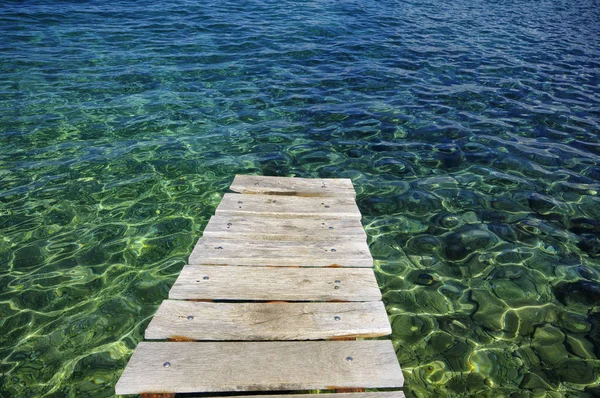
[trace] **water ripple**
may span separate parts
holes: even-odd
[[[0,395],[15,397],[112,397],[115,383],[156,308],[163,299],[235,173],[353,178],[393,328],[393,340],[406,377],[407,397],[450,396],[594,396],[600,393],[600,263],[600,6],[597,1],[458,1],[268,0],[140,2],[128,0],[82,2],[34,0],[23,4],[0,2],[0,292]]]

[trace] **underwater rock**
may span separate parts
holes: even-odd
[[[406,245],[407,254],[417,254],[419,255],[436,253],[440,251],[443,245],[440,239],[434,236],[430,235],[423,234],[414,237],[409,240]]]
[[[445,358],[451,370],[455,372],[468,372],[470,369],[468,358],[470,354],[473,349],[473,343],[469,344],[463,340],[461,335],[461,340],[455,339],[454,338],[452,346],[447,349],[444,353]]]
[[[395,290],[403,290],[408,289],[410,284],[409,282],[405,280],[405,278],[394,276],[389,276],[385,278],[385,279],[383,287],[386,291]]]
[[[415,189],[399,196],[396,199],[397,208],[404,213],[411,213],[418,216],[423,216],[442,209],[441,200],[431,193],[421,190]]]
[[[594,353],[594,345],[588,340],[581,336],[577,336],[567,335],[566,337],[565,344],[567,348],[571,353],[584,359],[598,359]]]
[[[498,252],[494,259],[495,263],[500,264],[523,264],[535,254],[529,251],[525,251],[521,250],[517,252],[515,249],[514,245],[510,245]],[[513,272],[522,272],[522,266],[511,266],[516,268],[510,268],[509,274]],[[518,278],[519,276],[511,275],[513,276],[507,274],[507,278],[511,279]],[[502,270],[507,270],[509,267],[503,267]]]
[[[584,218],[574,218],[569,220],[569,224],[568,229],[572,232],[578,234],[589,233],[596,234],[600,234],[600,222],[592,219]]]
[[[443,229],[454,229],[463,225],[464,223],[462,219],[458,216],[454,214],[446,213],[442,213],[444,214],[439,214],[433,217],[430,221],[439,227]]]
[[[429,192],[434,192],[441,189],[446,189],[457,188],[459,185],[458,181],[454,178],[449,176],[442,176],[434,175],[436,176],[428,177],[421,179],[415,183],[418,188],[425,190]]]
[[[464,315],[454,314],[450,316],[442,316],[437,319],[440,330],[442,330],[448,333],[458,336],[465,337],[474,330],[476,326],[470,317]]]
[[[474,321],[481,326],[489,330],[496,331],[501,331],[504,326],[502,320],[502,316],[508,309],[507,305],[496,297],[486,289],[473,289],[471,293],[471,299],[477,303],[477,307],[476,311],[472,316]]]
[[[522,345],[517,349],[516,353],[526,367],[532,370],[541,366],[541,362],[533,350],[530,345]]]
[[[537,214],[546,215],[550,213],[556,207],[560,205],[554,198],[536,193],[532,193],[527,196],[527,201],[531,210]]]
[[[556,321],[556,325],[562,329],[568,332],[573,333],[585,333],[589,332],[592,326],[589,321],[588,317],[572,312],[565,311],[558,314]]]
[[[518,325],[518,334],[521,336],[528,336],[534,333],[535,330],[541,325],[555,321],[557,317],[556,313],[558,309],[554,306],[546,305],[540,305],[538,306],[528,306],[512,309],[510,311],[515,313],[519,320]]]
[[[426,268],[435,267],[440,266],[441,262],[437,257],[426,255],[409,255],[408,257],[413,264],[419,267]]]
[[[17,270],[23,272],[40,266],[44,263],[45,257],[41,249],[38,245],[34,243],[35,244],[25,245],[15,250],[13,254],[12,266]]]
[[[415,283],[420,285],[427,286],[431,285],[435,282],[433,277],[431,275],[424,273],[420,273],[417,277]]]
[[[546,364],[552,366],[557,366],[563,362],[569,356],[568,352],[563,344],[566,336],[556,327],[549,325],[545,325],[541,327],[538,327],[534,333],[532,347],[537,356]]]
[[[491,272],[488,278],[491,289],[499,298],[507,302],[511,307],[516,308],[526,306],[537,306],[554,299],[551,290],[547,285],[546,279],[538,273],[532,271],[528,268],[520,266],[507,265],[507,266],[498,267]]]
[[[53,209],[46,215],[44,220],[46,224],[55,224],[63,226],[68,225],[72,221],[75,216],[74,212],[68,211],[62,211],[55,209]]]
[[[412,311],[418,313],[441,314],[446,314],[454,311],[450,302],[441,294],[436,289],[424,288],[412,289],[409,293],[412,297],[410,298],[414,304]]]
[[[404,162],[400,160],[393,158],[384,158],[379,160],[374,163],[374,166],[383,173],[394,175],[403,175],[408,173],[412,174],[414,173],[413,169]]]
[[[584,392],[590,394],[591,394],[592,397],[600,397],[600,386],[593,385],[585,387]]]
[[[443,285],[438,288],[438,291],[450,300],[459,300],[463,296],[464,292],[468,287],[456,281],[446,280]]]
[[[442,198],[444,207],[448,210],[454,212],[469,210],[476,210],[484,207],[485,199],[476,193],[470,190],[454,189],[436,189],[435,194]]]
[[[535,292],[535,285],[525,278],[516,281],[508,280],[496,280],[491,285],[493,293],[499,298],[513,307],[517,307],[525,305],[534,305],[538,304],[539,295]],[[532,290],[527,290],[519,285],[525,283],[534,289]]]
[[[458,146],[451,144],[442,144],[435,147],[437,151],[436,157],[440,162],[440,168],[445,169],[449,169],[456,168],[460,166],[463,160],[463,155]]]
[[[557,328],[551,325],[543,325],[545,326],[538,327],[535,332],[533,337],[536,344],[543,345],[550,345],[559,344],[563,342],[566,336]]]
[[[559,365],[555,371],[563,382],[578,384],[591,384],[596,378],[596,372],[584,361],[576,359],[568,359]]]
[[[556,285],[553,289],[553,291],[556,297],[562,304],[567,305],[574,302],[591,306],[596,306],[600,305],[600,282],[589,281],[585,280],[581,280],[576,282],[562,282]]]
[[[507,224],[491,223],[487,224],[487,228],[493,233],[500,237],[502,239],[510,243],[514,243],[518,241],[518,235],[514,228]]]
[[[470,367],[475,372],[489,379],[490,385],[501,385],[505,384],[509,381],[513,382],[519,378],[519,369],[523,366],[520,360],[507,350],[499,348],[500,349],[483,349],[475,351],[470,355],[468,359]]]
[[[465,225],[455,232],[445,235],[444,239],[445,243],[445,255],[449,260],[456,261],[462,260],[475,251],[487,249],[496,244],[498,240],[496,236],[481,225]]]
[[[389,214],[393,214],[398,212],[398,206],[397,201],[392,198],[388,197],[378,196],[374,195],[362,198],[357,201],[364,216],[365,215],[372,215]]]
[[[437,331],[429,335],[427,341],[427,349],[430,353],[434,354],[438,354],[443,352],[451,348],[455,344],[455,339],[449,334],[441,331]]]
[[[511,217],[507,214],[499,211],[491,210],[477,210],[477,215],[481,222],[488,223],[499,223],[508,221]]]
[[[577,267],[577,269],[578,273],[584,278],[588,280],[594,280],[598,279],[598,275],[595,270],[592,269],[588,267],[581,265]]]
[[[525,375],[519,386],[520,388],[529,389],[533,389],[552,390],[557,387],[557,383],[551,382],[549,378],[545,375],[543,371],[539,370],[533,370]]]
[[[527,209],[523,206],[511,198],[507,195],[498,195],[493,198],[490,202],[492,208],[502,212],[511,213],[526,213]]]
[[[428,336],[427,345],[430,352],[434,354],[438,354],[445,351],[451,347],[454,343],[454,338],[446,332],[434,332]]]
[[[409,314],[400,314],[393,317],[391,321],[393,330],[392,335],[393,339],[409,344],[410,344],[422,341],[426,336],[430,334],[434,326],[433,322],[430,318],[426,318],[421,316]]]
[[[435,361],[419,367],[416,371],[416,374],[421,380],[427,384],[445,384],[449,378],[449,374],[447,366],[444,362],[440,361]]]
[[[589,255],[593,258],[600,256],[600,238],[594,235],[590,234],[582,234],[580,236],[581,240],[577,243],[577,247],[581,250]]]
[[[596,356],[600,358],[600,311],[590,314],[589,318],[592,328],[586,337],[595,345],[596,349]]]

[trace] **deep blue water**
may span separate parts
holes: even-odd
[[[348,177],[353,179],[394,332],[392,337],[406,378],[407,397],[592,397],[600,390],[600,1],[385,0],[291,1],[0,1],[0,397],[108,397],[149,320],[170,287],[235,173],[313,177]]]

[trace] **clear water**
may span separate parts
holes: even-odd
[[[156,307],[164,298],[235,173],[313,177],[352,177],[394,330],[393,339],[405,373],[408,397],[584,397],[599,393],[600,357],[600,2],[593,0],[571,1],[411,0],[53,1],[0,2],[0,391],[2,397],[108,397]]]

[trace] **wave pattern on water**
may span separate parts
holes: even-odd
[[[600,94],[600,4],[596,1],[393,0],[133,1],[33,1],[0,3],[0,392],[10,397],[108,397],[155,309],[163,299],[235,173],[313,177],[352,177],[393,327],[393,340],[406,377],[407,396],[580,397],[600,394]]]

